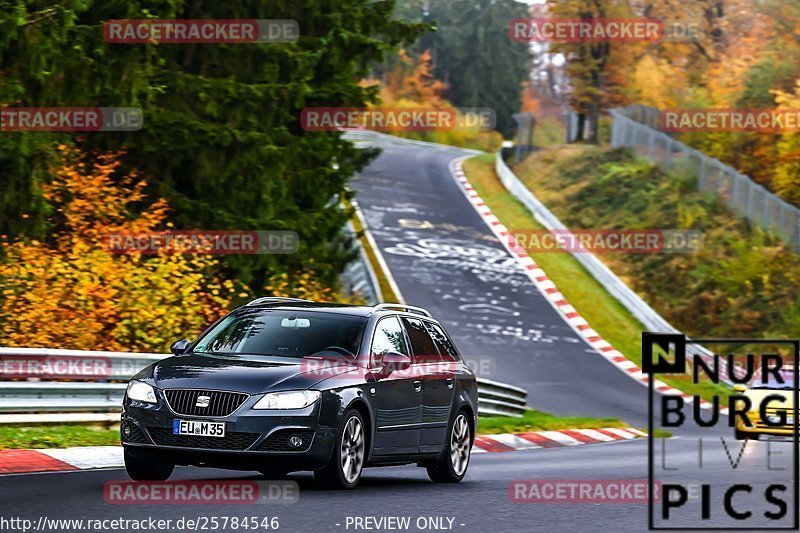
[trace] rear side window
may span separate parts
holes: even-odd
[[[403,317],[402,321],[405,325],[414,355],[414,359],[415,363],[439,362],[439,353],[425,326],[421,320],[411,318]]]
[[[371,354],[372,364],[380,366],[384,354],[391,352],[396,352],[406,355],[410,355],[401,326],[396,316],[392,316],[380,320],[377,324],[372,342]]]
[[[433,340],[441,355],[442,360],[448,362],[461,360],[454,346],[443,330],[439,325],[428,322],[424,322]]]

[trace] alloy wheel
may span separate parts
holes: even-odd
[[[363,467],[365,452],[365,442],[362,422],[356,416],[352,416],[347,422],[344,429],[341,445],[341,462],[342,472],[347,483],[354,483],[359,477]]]
[[[463,475],[468,465],[470,452],[470,437],[469,426],[466,418],[463,413],[459,413],[452,427],[450,442],[450,456],[454,472],[458,476]]]

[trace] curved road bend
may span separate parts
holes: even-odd
[[[529,393],[529,403],[539,409],[559,415],[617,416],[634,425],[646,426],[647,390],[610,364],[586,344],[563,320],[533,285],[509,253],[492,233],[466,198],[449,171],[448,162],[465,154],[458,149],[382,144],[383,153],[367,168],[352,179],[351,184],[373,235],[407,303],[425,307],[443,322],[462,352],[480,376],[524,387]]]

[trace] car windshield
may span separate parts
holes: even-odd
[[[794,369],[790,368],[784,368],[779,371],[781,379],[777,379],[773,372],[767,372],[766,379],[762,379],[760,372],[756,374],[751,383],[751,388],[756,389],[788,390],[792,390],[794,386]]]
[[[352,358],[357,355],[367,318],[357,316],[309,311],[295,311],[260,309],[247,309],[228,316],[200,338],[192,352],[202,354],[248,355],[299,358],[313,356],[325,358]]]

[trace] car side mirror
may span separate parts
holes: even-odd
[[[747,388],[745,385],[741,384],[734,384],[732,388],[734,392],[744,392],[748,389]]]
[[[183,355],[192,343],[186,339],[176,340],[170,347],[171,354],[178,355]]]
[[[407,355],[396,352],[388,352],[383,356],[382,361],[383,370],[381,374],[387,376],[394,372],[406,370],[411,366],[412,362],[411,358]]]

